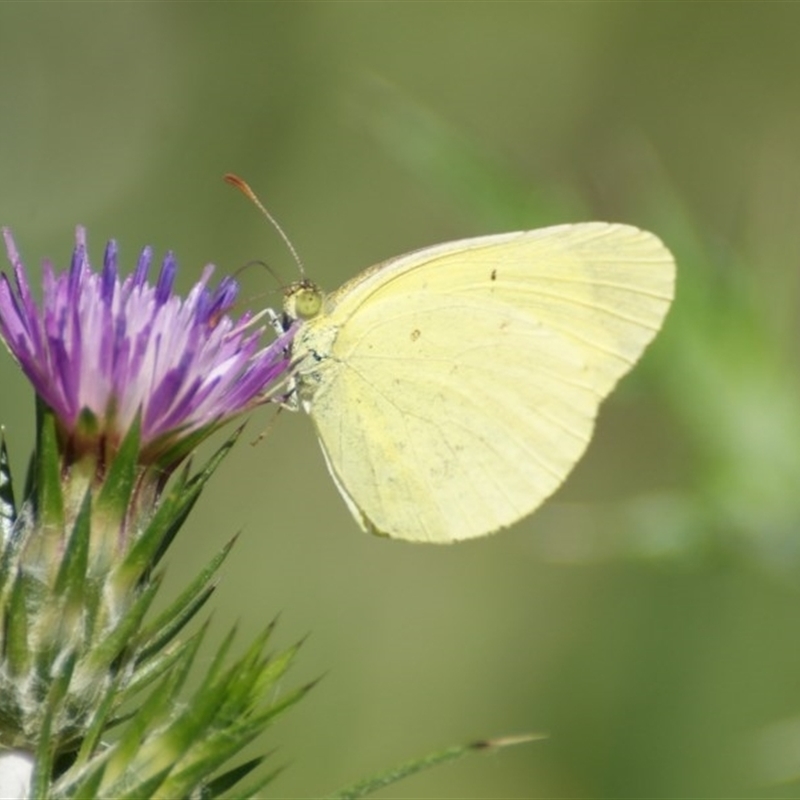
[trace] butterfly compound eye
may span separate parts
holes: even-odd
[[[319,287],[309,281],[304,280],[290,287],[286,294],[284,302],[284,310],[291,318],[305,320],[311,319],[319,315],[322,308],[323,295]]]

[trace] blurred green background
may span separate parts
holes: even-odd
[[[798,405],[800,130],[800,5],[789,3],[61,3],[3,4],[0,8],[0,221],[12,228],[29,267],[47,256],[66,266],[76,222],[87,225],[96,263],[107,237],[115,236],[130,267],[144,244],[177,251],[186,287],[209,260],[227,272],[260,257],[292,279],[295,267],[277,236],[220,177],[231,170],[247,178],[288,232],[315,280],[330,288],[381,259],[446,239],[590,218],[626,221],[656,231],[674,251],[679,265],[678,298],[660,338],[603,409],[594,443],[564,487],[539,514],[492,538],[444,549],[371,539],[358,531],[328,477],[307,418],[282,412],[260,446],[239,445],[218,473],[173,549],[164,596],[169,598],[237,529],[243,531],[214,600],[213,642],[238,620],[242,645],[280,611],[278,645],[309,635],[292,674],[296,684],[325,673],[324,681],[260,743],[289,765],[272,796],[315,797],[387,766],[454,742],[528,731],[548,732],[543,741],[434,770],[383,791],[382,797],[800,797],[800,411]],[[33,440],[32,394],[9,358],[0,358],[0,416],[20,475]],[[279,302],[272,277],[254,267],[242,273],[243,297],[255,307]],[[253,439],[272,419],[265,410],[249,423]]]

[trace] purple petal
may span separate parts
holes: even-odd
[[[110,304],[114,294],[114,290],[117,283],[117,269],[116,265],[117,257],[117,246],[115,240],[110,240],[107,245],[104,256],[104,264],[102,273],[101,290],[101,297],[105,303]]]
[[[153,253],[151,247],[146,246],[143,250],[139,258],[133,279],[133,286],[142,286],[146,281],[147,277],[152,260]]]
[[[172,253],[168,252],[163,261],[156,288],[156,301],[158,305],[163,305],[170,298],[177,269],[177,264]]]

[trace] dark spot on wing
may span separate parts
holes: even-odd
[[[493,269],[491,272],[490,276],[490,280],[494,282],[497,278],[497,270]]]
[[[421,335],[421,331],[418,329],[413,329],[410,336],[412,342],[416,342],[419,338]]]

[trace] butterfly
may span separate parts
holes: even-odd
[[[409,541],[448,543],[493,533],[530,514],[561,485],[589,445],[600,404],[638,360],[661,327],[674,295],[675,261],[656,235],[625,224],[588,222],[453,241],[392,258],[365,271],[328,295],[306,278],[291,285],[285,293],[282,325],[298,324],[291,348],[295,400],[311,417],[331,476],[361,529]]]

